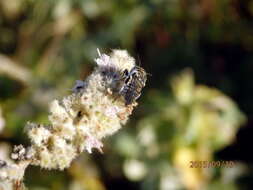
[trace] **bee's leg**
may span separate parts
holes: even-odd
[[[122,95],[125,87],[124,88],[124,84],[120,89],[118,93],[121,95]]]
[[[140,93],[136,96],[135,100],[136,100],[140,97],[141,93]]]

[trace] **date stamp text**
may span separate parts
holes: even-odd
[[[190,161],[189,166],[191,168],[222,168],[220,167],[227,168],[231,168],[235,166],[235,162],[233,161]]]

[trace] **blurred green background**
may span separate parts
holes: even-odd
[[[199,190],[248,190],[253,189],[253,157],[250,150],[253,134],[253,104],[252,97],[253,87],[251,83],[253,70],[253,0],[225,0],[120,0],[0,0],[0,156],[5,159],[11,146],[18,144],[30,144],[22,129],[27,121],[48,123],[48,103],[69,94],[76,80],[84,79],[92,72],[97,54],[96,47],[102,52],[108,53],[115,48],[127,49],[142,67],[151,75],[136,108],[127,125],[116,134],[104,140],[104,155],[96,152],[91,155],[84,153],[65,171],[48,171],[35,167],[29,167],[26,172],[25,183],[30,190],[114,190],[118,189],[127,190]],[[234,161],[231,167],[190,168],[190,161]]]

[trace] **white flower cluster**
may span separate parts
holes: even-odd
[[[30,160],[30,165],[38,165],[43,168],[52,169],[62,169],[67,168],[76,156],[85,150],[90,153],[95,148],[102,152],[103,145],[101,139],[116,132],[127,120],[133,109],[137,105],[136,101],[129,105],[125,105],[125,100],[119,95],[118,91],[122,84],[121,78],[121,74],[125,69],[129,70],[135,66],[135,60],[124,50],[113,50],[111,55],[102,54],[98,51],[99,57],[95,60],[97,66],[92,74],[84,81],[77,81],[72,94],[60,100],[54,100],[50,105],[50,113],[49,120],[51,124],[49,126],[31,123],[26,124],[26,132],[31,142],[29,149],[33,156]],[[17,160],[23,160],[17,157]]]
[[[39,125],[31,123],[28,123],[27,128],[28,135],[32,143],[32,147],[35,151],[36,155],[33,163],[44,168],[56,168],[63,169],[69,166],[72,160],[85,149],[91,154],[93,148],[97,148],[101,153],[103,145],[101,139],[106,136],[112,134],[118,130],[126,121],[133,108],[136,104],[125,106],[124,100],[117,96],[117,91],[120,84],[120,74],[125,69],[131,69],[135,64],[135,60],[129,56],[127,52],[122,50],[114,50],[110,56],[103,54],[101,55],[98,50],[99,58],[95,59],[97,66],[94,72],[90,75],[86,81],[78,81],[73,89],[73,94],[62,99],[62,101],[55,100],[51,103],[50,108],[51,115],[48,117],[52,125],[50,126]]]

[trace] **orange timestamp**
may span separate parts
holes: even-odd
[[[189,166],[191,168],[217,168],[222,167],[227,168],[231,168],[235,166],[235,162],[233,161],[190,161]]]

